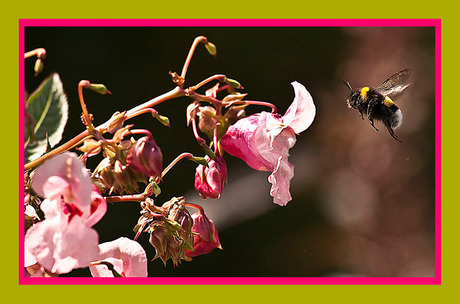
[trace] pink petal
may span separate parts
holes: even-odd
[[[91,194],[91,199],[92,201],[89,215],[86,219],[85,224],[90,227],[91,227],[101,220],[105,214],[107,210],[107,205],[106,201],[102,196],[100,192],[97,187],[93,184],[93,191]]]
[[[268,180],[272,185],[270,192],[270,194],[273,198],[275,204],[277,204],[281,206],[285,206],[292,198],[289,191],[290,186],[290,182],[294,175],[294,167],[287,159],[280,156],[277,166],[273,172],[269,177]]]
[[[45,216],[46,220],[52,218],[56,216],[62,216],[63,214],[61,206],[61,197],[54,199],[46,199],[41,203],[40,208],[43,212]]]
[[[59,176],[50,176],[43,184],[42,188],[44,195],[44,197],[49,198],[51,198],[59,194],[65,193],[69,191],[70,186],[67,180]]]
[[[205,214],[201,213],[196,213],[192,215],[194,223],[191,231],[196,234],[192,237],[194,238],[193,245],[194,250],[184,250],[188,257],[193,257],[206,254],[212,251],[216,248],[222,249],[222,247],[218,236],[218,232],[214,223]]]
[[[63,179],[66,181],[70,187],[75,200],[74,203],[77,207],[86,213],[91,203],[92,182],[89,174],[75,153],[65,152],[48,160],[37,169],[33,175],[31,184],[36,193],[43,197],[47,198],[52,195],[56,195],[56,191],[50,186],[54,184],[58,186],[61,191],[64,187]]]
[[[97,264],[97,262],[93,264],[90,264],[89,268],[92,276],[95,277],[114,277],[114,273],[112,271],[108,266],[103,263],[99,264]],[[110,258],[108,258],[103,261],[111,264],[116,272],[121,275],[123,272],[123,264],[122,260],[118,259]]]
[[[266,111],[258,114],[252,115],[241,119],[233,125],[229,127],[226,134],[221,138],[221,144],[224,150],[228,153],[243,160],[251,167],[257,170],[264,171],[271,171],[272,165],[261,156],[258,150],[260,147],[265,145],[265,138],[258,136],[256,139],[257,132],[260,132],[260,122],[265,120]]]
[[[25,238],[25,248],[34,256],[38,263],[48,270],[54,273],[67,273],[76,268],[87,267],[91,261],[97,259],[99,253],[97,232],[83,224],[78,216],[68,224],[66,218],[54,217],[36,224],[27,231]]]
[[[24,249],[24,267],[28,267],[37,264],[37,261],[34,255],[31,253],[30,252],[26,246]]]
[[[312,96],[310,94],[303,85],[297,82],[293,82],[290,84],[294,87],[295,95],[294,100],[286,112],[282,119],[285,124],[288,125],[298,134],[302,132],[308,128],[312,123],[314,119],[316,112],[316,108],[313,102]]]
[[[208,197],[215,198],[219,198],[223,190],[224,184],[226,179],[227,169],[226,162],[222,156],[219,155],[213,160],[206,156],[206,160],[208,161],[208,166],[198,165],[196,169],[195,176],[195,187],[198,191],[203,199]]]
[[[120,272],[115,268],[120,274],[123,273],[128,277],[147,277],[148,273],[147,270],[148,262],[146,254],[142,246],[138,243],[125,237],[121,237],[113,241],[104,243],[99,245],[100,250],[99,261],[105,261],[117,263],[121,262],[122,266],[122,271]],[[97,267],[90,266],[93,276],[101,276],[105,273],[100,272],[101,267]],[[113,261],[118,259],[118,262]]]

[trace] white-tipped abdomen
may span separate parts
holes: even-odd
[[[399,127],[402,123],[403,117],[402,112],[399,108],[394,114],[394,117],[393,128],[395,128]]]

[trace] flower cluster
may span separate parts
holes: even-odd
[[[159,206],[154,202],[160,194],[165,174],[183,158],[196,163],[195,175],[189,178],[202,199],[218,199],[223,195],[227,174],[226,154],[240,158],[255,170],[271,172],[268,179],[271,185],[270,193],[275,204],[285,206],[292,198],[289,190],[295,167],[289,160],[289,151],[296,142],[296,136],[307,129],[313,122],[316,112],[312,97],[302,83],[292,82],[295,98],[283,116],[278,113],[275,106],[267,102],[246,100],[246,94],[240,92],[243,88],[238,82],[223,75],[214,75],[191,87],[183,87],[191,56],[201,42],[212,55],[216,55],[216,47],[202,36],[195,39],[181,73],[170,72],[175,88],[169,92],[124,112],[115,112],[107,122],[99,126],[93,125],[93,117],[84,103],[83,90],[88,89],[104,95],[111,94],[104,85],[82,80],[78,86],[84,131],[66,143],[52,150],[46,140],[46,153],[25,165],[25,216],[27,223],[25,238],[25,266],[29,276],[54,276],[70,272],[74,269],[88,267],[94,277],[147,277],[147,255],[138,240],[142,232],[147,233],[156,253],[154,259],[159,258],[166,265],[170,259],[174,266],[222,247],[216,226],[199,204],[190,202],[183,196],[173,197]],[[129,119],[145,113],[150,114],[163,125],[169,126],[169,119],[152,108],[165,101],[184,96],[193,99],[186,111],[186,124],[191,128],[198,145],[203,149],[203,156],[196,156],[188,152],[181,153],[167,166],[163,165],[164,153],[149,130],[135,129],[133,124],[125,124]],[[139,220],[135,226],[133,239],[123,237],[100,244],[98,233],[93,227],[106,214],[108,203],[139,202],[141,207]],[[264,111],[246,117],[245,108],[251,105],[271,107],[271,112]],[[86,168],[87,158],[103,156],[98,165],[93,170]],[[29,140],[39,134],[33,134],[33,115],[27,112]],[[217,83],[202,94],[198,90],[212,81]],[[68,151],[75,147],[80,154]],[[44,57],[41,51],[40,66]],[[197,211],[191,214],[191,208]],[[36,106],[30,101],[29,106]]]
[[[32,186],[37,194],[45,198],[40,206],[45,216],[44,220],[32,226],[27,232],[25,238],[25,266],[31,266],[37,263],[52,273],[66,273],[75,268],[87,267],[89,263],[97,259],[99,255],[98,240],[98,233],[92,228],[104,215],[107,208],[106,202],[98,190],[93,185],[87,171],[74,153],[66,152],[55,157],[38,168],[34,173],[32,180]]]

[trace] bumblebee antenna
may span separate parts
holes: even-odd
[[[349,88],[352,93],[353,91],[353,90],[349,82],[345,82],[343,79],[344,84]]]

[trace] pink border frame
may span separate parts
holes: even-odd
[[[92,26],[155,27],[175,26],[180,27],[192,26],[209,27],[239,27],[243,26],[266,27],[329,27],[336,26],[340,27],[361,26],[369,27],[380,26],[415,27],[435,27],[435,75],[436,79],[435,90],[435,222],[435,277],[429,277],[266,277],[178,277],[124,278],[32,278],[24,277],[24,263],[23,259],[24,249],[24,237],[22,228],[24,223],[21,204],[19,204],[19,284],[30,285],[135,285],[261,285],[438,285],[442,284],[441,273],[441,23],[441,19],[19,19],[19,26],[19,139],[24,135],[24,118],[22,114],[24,110],[24,91],[20,89],[24,87],[24,30],[25,26],[78,27]],[[19,185],[23,185],[23,171],[24,159],[23,148],[19,140]],[[23,200],[23,187],[19,187],[19,203]]]

